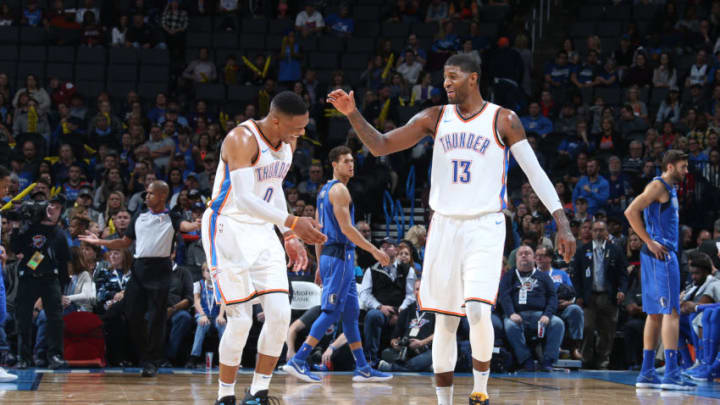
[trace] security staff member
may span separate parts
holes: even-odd
[[[124,296],[125,310],[129,325],[131,337],[135,346],[139,351],[140,360],[143,366],[142,377],[154,377],[157,372],[157,366],[163,358],[165,333],[168,310],[168,293],[172,271],[171,256],[172,243],[176,232],[192,232],[200,229],[200,221],[192,222],[184,221],[177,212],[171,212],[165,208],[169,193],[169,186],[162,181],[154,181],[148,186],[145,200],[147,208],[134,217],[122,239],[104,240],[89,232],[79,237],[81,241],[111,249],[126,249],[135,241],[135,259],[132,269],[132,276],[129,281]]]
[[[22,257],[18,267],[19,284],[16,299],[16,313],[19,332],[19,344],[20,358],[16,367],[22,369],[28,367],[32,358],[33,314],[35,304],[38,298],[42,299],[43,308],[47,317],[48,368],[53,369],[66,367],[67,363],[63,359],[63,330],[62,287],[68,280],[68,267],[71,257],[67,240],[58,222],[64,208],[65,198],[62,194],[49,201],[46,211],[47,217],[38,223],[30,224],[27,230],[21,231],[19,222],[13,222],[13,232],[11,236],[11,249]]]

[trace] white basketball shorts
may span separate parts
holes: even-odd
[[[284,249],[271,224],[252,224],[239,222],[230,217],[214,213],[209,207],[202,217],[202,241],[210,271],[217,288],[215,288],[217,302],[223,302],[227,305],[246,302],[260,295],[271,293],[288,293],[288,280]]]
[[[461,218],[444,216],[436,212],[433,216],[428,232],[419,297],[419,303],[421,310],[456,316],[465,316],[464,305],[466,301],[478,301],[494,306],[496,300],[501,276],[503,252],[505,241],[505,216],[501,213],[493,213],[470,218]]]

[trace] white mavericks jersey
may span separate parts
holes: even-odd
[[[497,117],[501,107],[486,101],[481,110],[471,117],[463,118],[456,105],[444,105],[436,125],[431,176],[430,205],[433,210],[443,215],[458,217],[471,217],[500,211],[506,207],[506,180],[509,158],[509,150],[502,142],[496,129]]]
[[[290,144],[282,142],[277,149],[270,145],[255,122],[251,119],[239,124],[255,136],[259,148],[258,156],[252,167],[254,175],[254,183],[252,191],[258,197],[276,206],[286,208],[286,204],[282,187],[283,181],[291,166],[293,152]],[[219,162],[213,187],[212,199],[209,205],[215,215],[229,216],[238,221],[245,223],[262,224],[267,222],[250,215],[242,207],[238,205],[232,194],[229,168],[221,158]],[[274,201],[278,199],[282,201]]]

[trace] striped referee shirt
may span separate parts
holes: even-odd
[[[137,259],[142,258],[169,258],[175,233],[180,231],[180,224],[183,219],[179,213],[167,210],[157,213],[145,209],[133,218],[127,230],[125,236],[136,241],[134,257]]]

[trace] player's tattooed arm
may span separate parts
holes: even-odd
[[[526,139],[525,131],[521,121],[515,112],[509,109],[501,108],[497,116],[496,127],[499,135],[504,145],[510,147],[514,144],[523,140]]]
[[[433,135],[439,119],[442,106],[431,107],[418,113],[406,124],[387,133],[383,134],[373,127],[362,115],[356,107],[354,96],[354,92],[346,93],[342,90],[336,90],[327,95],[327,101],[342,113],[347,116],[354,130],[359,138],[368,148],[374,156],[383,156],[410,148],[417,144],[422,138]]]

